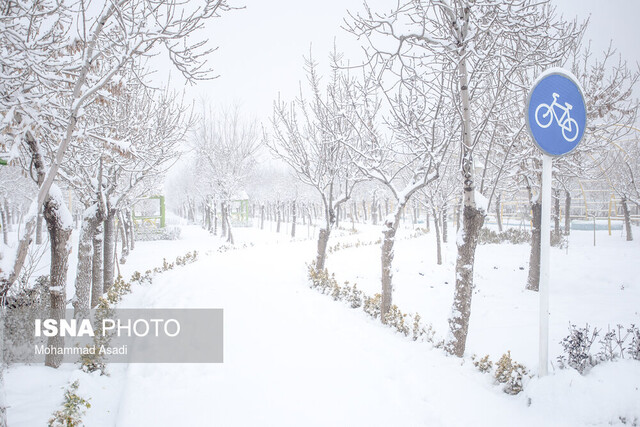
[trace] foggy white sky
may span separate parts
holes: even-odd
[[[208,23],[207,34],[212,44],[219,46],[218,50],[210,55],[209,63],[221,77],[187,89],[187,97],[196,99],[203,96],[215,104],[224,105],[239,103],[247,113],[259,120],[268,120],[271,113],[273,101],[280,92],[284,100],[296,96],[300,79],[304,80],[303,65],[303,55],[308,55],[311,45],[315,59],[325,63],[335,40],[340,51],[358,53],[358,40],[340,28],[347,9],[355,11],[361,10],[362,0],[325,0],[321,1],[301,0],[243,0],[246,9],[234,11]],[[554,0],[559,12],[567,18],[577,16],[580,21],[590,17],[590,23],[586,38],[593,40],[592,46],[595,52],[605,49],[611,39],[619,53],[632,64],[640,63],[640,30],[637,25],[640,14],[640,0]],[[390,0],[372,0],[368,3],[375,9],[391,6],[397,2]],[[174,70],[172,79],[177,86],[181,87]]]

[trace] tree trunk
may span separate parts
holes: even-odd
[[[36,225],[36,216],[29,218],[25,226],[25,231],[19,242],[15,260],[13,264],[13,269],[9,275],[8,279],[0,281],[0,297],[5,295],[11,285],[17,281],[24,266],[28,253],[28,249],[35,231]]]
[[[434,223],[436,235],[437,255],[437,264],[440,265],[442,264],[441,247],[440,232],[439,221],[435,220]],[[432,211],[434,218],[437,218],[437,214],[435,208],[432,207]]]
[[[104,228],[102,222],[100,222],[95,229],[92,239],[93,252],[92,263],[92,277],[91,306],[93,309],[97,306],[104,292],[103,253],[104,244],[103,233]]]
[[[122,212],[119,212],[117,216],[118,220],[118,229],[120,232],[122,238],[121,249],[121,256],[120,263],[123,264],[126,262],[126,257],[128,256],[129,252],[128,236],[125,230],[125,221],[124,223]]]
[[[372,200],[371,209],[371,213],[372,223],[373,225],[377,225],[378,219],[378,207],[376,201],[375,195],[374,195]]]
[[[188,219],[190,223],[195,223],[195,213],[194,202],[190,200],[188,202]]]
[[[631,224],[630,215],[629,208],[628,210],[627,198],[623,197],[621,201],[623,212],[625,224],[626,232],[626,239],[627,241],[631,241],[633,240]]]
[[[291,236],[293,238],[295,238],[296,228],[297,215],[296,204],[295,199],[292,203],[291,208],[292,217]]]
[[[366,200],[364,200],[362,201],[363,213],[363,219],[364,223],[366,223],[368,219],[367,208]]]
[[[43,218],[41,213],[38,213],[36,225],[36,242],[35,240],[36,245],[38,245],[42,244],[43,240],[43,228],[42,226]]]
[[[130,245],[130,249],[132,252],[135,248],[135,226],[133,218],[133,212],[132,210],[128,210],[126,214],[129,234],[129,238],[128,240]]]
[[[211,232],[212,227],[211,214],[211,210],[207,200],[204,204],[203,206],[204,214],[204,227],[207,231]]]
[[[226,215],[227,231],[227,243],[234,245],[234,240],[233,236],[232,231],[230,220],[230,216],[228,215]]]
[[[276,232],[279,233],[281,228],[281,215],[282,217],[281,209],[281,205],[279,201],[277,204],[277,220],[276,218],[277,223],[276,228]]]
[[[325,228],[320,229],[319,233],[317,249],[316,270],[317,272],[323,271],[325,267],[326,255],[326,251],[330,233],[329,226]]]
[[[554,236],[557,242],[559,239],[561,234],[560,225],[560,198],[559,191],[555,189],[554,194],[554,213],[553,217],[554,221]]]
[[[218,231],[218,220],[217,209],[217,205],[214,201],[213,212],[213,234],[216,235],[217,235]]]
[[[456,263],[456,284],[452,314],[449,323],[451,340],[447,345],[447,351],[459,357],[464,355],[471,311],[471,306],[474,283],[473,277],[475,254],[479,232],[484,222],[484,212],[470,206],[464,206],[462,222],[463,234],[458,243],[458,251]]]
[[[13,230],[13,215],[7,200],[6,199],[4,204],[5,208],[4,209],[6,217],[6,221],[5,224],[7,228],[7,231],[12,232]]]
[[[541,220],[542,206],[539,201],[532,204],[531,208],[533,213],[532,221],[533,225],[532,230],[532,237],[530,257],[528,278],[526,290],[539,291],[540,272],[541,238]]]
[[[94,205],[91,205],[85,212],[80,231],[78,250],[78,259],[75,283],[75,297],[73,302],[74,310],[74,318],[79,319],[84,319],[89,317],[89,311],[91,307],[91,291],[92,269],[93,241],[97,226],[101,220]]]
[[[27,132],[26,142],[31,152],[33,166],[37,173],[37,182],[40,187],[37,204],[42,203],[43,207],[43,215],[46,222],[50,238],[50,307],[49,318],[60,320],[65,318],[66,294],[66,285],[68,269],[68,259],[71,248],[70,241],[72,230],[71,214],[62,199],[62,194],[60,190],[52,181],[46,185],[47,176],[39,144],[31,134]],[[9,286],[18,277],[22,268],[31,239],[36,227],[37,213],[41,210],[39,205],[35,216],[28,220],[23,238],[20,242],[14,269],[9,279]],[[53,351],[45,356],[45,366],[57,368],[61,364],[63,355],[59,352]],[[47,348],[60,348],[64,346],[64,337],[58,334],[47,339]],[[49,186],[45,193],[45,186]]]
[[[5,366],[3,363],[0,367],[0,427],[8,427],[7,416],[6,412],[7,408],[5,387],[4,374]],[[2,329],[2,334],[0,338],[4,343],[4,326],[0,326]],[[2,313],[2,318],[0,318],[0,322],[4,325],[4,313]]]
[[[72,231],[72,223],[70,223],[70,213],[60,197],[50,197],[46,199],[44,206],[44,216],[49,231],[51,252],[50,279],[50,296],[51,302],[49,318],[59,320],[65,318],[66,294],[66,286],[68,267],[68,260],[71,247],[69,242]],[[61,363],[64,355],[53,352],[45,356],[45,366],[57,368]],[[54,347],[59,348],[64,347],[64,338],[58,334],[48,338],[47,347]],[[59,192],[59,188],[54,191]]]
[[[3,239],[4,244],[7,245],[9,244],[9,230],[8,219],[6,211],[4,209],[0,209],[0,215],[2,223]]]
[[[260,207],[260,229],[262,230],[264,229],[265,211],[265,207],[263,203]]]
[[[565,225],[564,234],[568,236],[569,234],[570,236],[571,216],[570,214],[571,210],[571,196],[569,191],[565,191]]]
[[[496,203],[495,207],[496,211],[496,218],[499,232],[503,231],[502,219],[501,206],[501,194],[498,194],[496,198]]]
[[[447,244],[448,240],[448,235],[447,214],[447,207],[445,204],[442,209],[442,242]]]
[[[383,227],[383,239],[381,251],[381,259],[382,277],[381,282],[382,288],[381,309],[381,319],[382,323],[387,323],[386,317],[392,305],[393,284],[392,281],[393,277],[392,264],[394,257],[394,251],[395,237],[405,205],[398,203],[395,210],[392,221],[390,221],[391,218],[385,219]]]
[[[104,274],[103,290],[105,293],[110,289],[114,282],[114,270],[115,266],[114,264],[115,242],[115,210],[108,208],[104,223],[104,243],[103,262]]]
[[[474,279],[473,275],[476,250],[479,232],[484,222],[485,212],[477,208],[475,200],[473,149],[471,131],[471,120],[467,65],[465,57],[466,53],[465,49],[461,49],[458,53],[460,55],[458,79],[462,112],[462,164],[463,186],[463,205],[462,234],[457,240],[456,283],[452,312],[449,323],[451,337],[447,345],[447,351],[459,357],[464,355],[471,311],[471,305],[474,286]],[[461,20],[468,22],[469,10],[465,9]]]
[[[227,208],[225,202],[221,202],[221,237],[223,238],[227,237],[227,229],[226,212]]]

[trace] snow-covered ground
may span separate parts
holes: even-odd
[[[219,253],[220,240],[195,226],[183,225],[179,241],[140,242],[121,269],[124,276],[152,268],[194,249],[200,253],[198,262],[157,275],[152,285],[136,285],[121,307],[208,307],[224,309],[224,364],[150,364],[110,365],[110,377],[82,373],[71,364],[57,370],[36,366],[12,366],[5,375],[10,426],[43,426],[61,403],[64,386],[79,378],[79,393],[92,404],[83,419],[87,426],[314,425],[375,426],[468,425],[603,425],[640,422],[640,362],[627,360],[599,365],[583,376],[572,370],[552,369],[549,377],[529,380],[523,393],[513,397],[502,392],[491,376],[478,372],[469,356],[489,354],[494,361],[507,351],[536,374],[538,294],[526,291],[529,245],[483,245],[478,248],[475,275],[476,281],[466,358],[449,357],[428,343],[412,341],[368,316],[307,287],[306,264],[314,258],[317,230],[298,225],[298,239],[292,242],[285,227],[279,235],[271,223],[263,231],[253,228],[233,230],[237,249]],[[569,323],[596,326],[640,324],[640,242],[626,242],[620,232],[598,231],[595,248],[591,231],[572,231],[568,249],[552,249],[551,281],[550,357],[554,360],[561,352],[559,341],[568,334]],[[443,249],[443,265],[436,265],[434,233],[408,239],[411,229],[402,229],[397,239],[394,266],[394,300],[404,312],[416,312],[444,338],[453,294],[455,235]],[[361,245],[331,253],[326,264],[340,282],[347,280],[371,295],[379,291],[380,245]],[[359,232],[340,231],[331,236],[330,245],[374,241],[381,235],[378,227],[357,225]]]

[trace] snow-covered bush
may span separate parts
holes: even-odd
[[[525,366],[512,360],[510,353],[509,351],[503,355],[497,363],[494,377],[499,384],[504,384],[503,391],[508,394],[514,395],[520,393],[524,388],[524,382],[530,376]]]
[[[631,336],[631,341],[627,349],[631,357],[636,360],[640,361],[640,330],[636,325],[632,324],[628,331]]]
[[[365,295],[363,299],[363,310],[372,317],[376,319],[379,318],[380,314],[381,294],[377,293],[372,297],[370,297]]]
[[[483,358],[479,359],[478,360],[477,355],[473,354],[472,359],[474,365],[480,372],[484,373],[488,373],[492,371],[493,369],[493,362],[489,359],[489,355],[485,355]]]
[[[135,236],[136,234],[136,240],[145,241],[168,240],[175,240],[179,239],[181,232],[181,227],[164,227],[162,228],[154,226],[143,226],[141,225],[136,227]]]
[[[335,278],[334,273],[330,275],[327,269],[320,271],[316,270],[312,262],[308,267],[308,275],[310,287],[315,289],[324,294],[328,294],[336,301],[342,301],[348,304],[352,308],[357,308],[362,307],[363,311],[375,319],[380,319],[381,294],[376,293],[372,298],[357,288],[357,283],[352,286],[346,280],[343,286],[340,286]],[[420,315],[417,313],[413,316],[403,313],[397,305],[393,305],[390,309],[385,318],[386,324],[394,328],[399,332],[406,336],[411,336],[414,341],[424,339],[429,342],[433,343],[435,334],[431,325],[424,326],[420,321]],[[435,344],[436,348],[442,346],[444,342]]]
[[[416,238],[424,235],[429,233],[430,231],[429,229],[421,227],[418,227],[414,229],[414,230],[408,237],[408,239]]]
[[[341,299],[342,290],[340,286],[338,284],[336,280],[333,280],[333,276],[332,275],[331,286],[331,295],[334,301],[337,301]]]
[[[308,264],[308,275],[310,282],[310,287],[315,288],[322,293],[326,294],[334,288],[334,283],[337,287],[337,283],[333,274],[330,276],[327,269],[322,270],[320,271],[316,270],[313,264]]]
[[[431,323],[425,326],[427,327],[423,327],[421,331],[421,338],[423,335],[425,341],[429,342],[433,344],[435,348],[439,348],[440,349],[444,348],[445,340],[441,339],[437,341],[435,339],[436,334]]]
[[[598,362],[611,361],[615,360],[618,358],[624,357],[624,343],[630,332],[625,331],[622,325],[618,324],[615,330],[608,329],[607,333],[603,337],[603,339],[599,341],[601,345],[601,349],[596,355]],[[623,335],[623,331],[627,332]]]
[[[144,275],[138,271],[136,271],[132,274],[131,281],[132,282],[137,282],[140,284],[144,284],[145,282],[149,284],[150,284],[152,280],[151,275],[151,270],[147,270]]]
[[[196,250],[192,251],[194,252],[188,252],[183,256],[177,256],[175,262],[175,264],[179,266],[183,266],[187,264],[195,262],[197,259],[198,254]]]
[[[517,229],[513,228],[509,228],[502,232],[496,232],[485,227],[481,229],[478,238],[478,244],[498,244],[507,242],[513,244],[531,243],[531,235],[530,231]]]
[[[566,248],[568,241],[566,236],[561,234],[557,234],[552,232],[550,238],[550,243],[552,247],[556,247],[562,249]]]
[[[114,306],[121,301],[123,297],[131,292],[131,285],[123,280],[122,276],[118,276],[113,285],[106,294],[101,297],[96,308],[94,323],[94,330],[100,330],[103,320],[114,317]],[[113,333],[100,334],[98,333],[93,336],[93,343],[86,347],[94,349],[80,356],[80,369],[85,372],[93,372],[100,371],[101,375],[107,375],[105,354],[99,350],[103,347],[108,347],[112,337]]]
[[[590,352],[591,347],[600,332],[595,328],[591,331],[588,324],[583,328],[578,328],[572,324],[570,326],[570,334],[561,341],[564,353],[557,358],[560,368],[570,367],[576,369],[579,373],[583,374],[598,363],[597,358],[593,356]]]
[[[49,275],[37,277],[34,285],[30,287],[23,287],[7,296],[4,302],[6,311],[3,317],[4,325],[4,362],[11,363],[16,360],[24,360],[26,354],[29,361],[33,356],[33,349],[35,344],[43,344],[47,338],[35,338],[33,331],[34,320],[47,317],[49,313]]]
[[[591,368],[602,362],[614,361],[620,358],[625,358],[625,350],[632,359],[640,360],[640,330],[633,324],[625,330],[624,326],[618,324],[614,330],[608,329],[601,340],[599,340],[600,350],[595,354],[590,353],[592,346],[600,332],[597,328],[591,330],[588,324],[583,328],[578,328],[574,325],[570,325],[570,334],[561,341],[565,353],[557,358],[560,368],[572,367],[583,375]]]
[[[377,245],[381,244],[382,240],[380,237],[376,240],[369,241],[363,242],[358,239],[357,241],[352,243],[344,242],[341,243],[339,242],[334,245],[328,247],[327,249],[328,253],[334,253],[340,250],[351,248],[358,248],[366,246]]]
[[[412,340],[416,341],[424,335],[426,335],[427,331],[425,327],[421,324],[420,320],[421,318],[419,314],[415,313],[413,317],[412,336]]]
[[[357,288],[357,284],[352,285],[354,287],[348,286],[348,282],[345,282],[345,286],[342,288],[348,291],[345,296],[345,299],[349,304],[351,308],[358,308],[362,306],[362,297],[363,293]]]
[[[313,265],[314,264],[308,264],[308,275],[310,283],[310,287],[314,288],[324,294],[330,294],[335,301],[343,301],[349,304],[351,308],[357,308],[362,306],[363,302],[363,293],[357,288],[357,284],[350,286],[349,282],[345,281],[343,287],[338,284],[334,274],[329,275],[328,270],[317,271]]]
[[[77,395],[77,391],[80,383],[76,380],[69,387],[65,392],[64,398],[63,407],[54,413],[48,422],[48,427],[74,427],[83,425],[81,419],[87,409],[91,407],[91,404],[85,399]]]
[[[473,365],[482,373],[493,374],[495,382],[503,385],[502,389],[506,394],[515,395],[523,391],[526,381],[531,377],[526,367],[523,365],[514,361],[511,357],[510,350],[507,353],[503,354],[497,363],[492,362],[489,355],[479,358],[475,353],[472,357]]]
[[[407,314],[405,314],[399,309],[397,305],[393,304],[390,308],[385,317],[385,323],[390,326],[395,328],[399,332],[407,336],[408,336],[411,330],[406,321]]]

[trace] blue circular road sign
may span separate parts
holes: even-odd
[[[531,90],[527,102],[527,110],[526,115],[527,125],[533,139],[538,148],[550,156],[561,156],[569,153],[577,147],[583,137],[586,126],[586,108],[583,95],[579,84],[571,74],[561,69],[553,69],[544,73]]]

